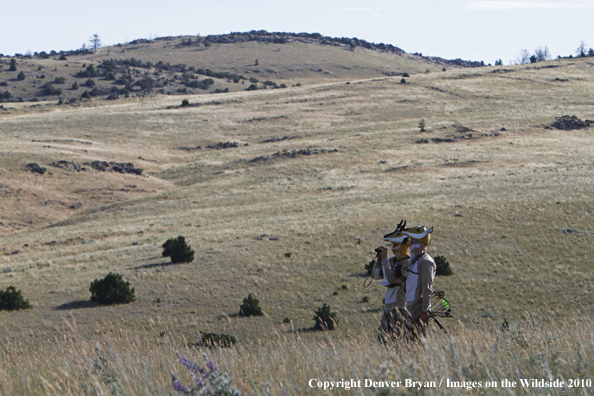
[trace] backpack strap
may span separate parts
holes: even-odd
[[[413,274],[418,275],[419,275],[419,272],[415,272],[409,269],[416,264],[418,260],[420,260],[425,254],[429,254],[426,252],[421,255],[416,257],[415,258],[409,265],[408,268],[409,268],[407,271]]]

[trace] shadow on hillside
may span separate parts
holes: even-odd
[[[375,313],[382,312],[383,310],[383,308],[379,307],[381,308],[365,309],[355,312],[360,314],[367,313]]]
[[[236,318],[240,317],[238,313],[237,312],[235,313],[227,314],[225,313],[221,315],[217,316],[217,319],[225,319]],[[243,317],[242,315],[241,317]]]
[[[365,272],[363,273],[352,273],[348,276],[353,277],[366,278],[370,276]]]
[[[91,300],[80,300],[78,301],[74,301],[60,305],[55,308],[57,310],[69,310],[76,309],[89,308],[93,308],[101,306],[99,303],[90,301]]]
[[[287,332],[291,333],[310,333],[322,331],[323,330],[319,330],[312,326],[313,327],[304,328],[300,328],[292,329]]]
[[[146,269],[160,267],[165,267],[173,265],[173,263],[171,262],[164,262],[160,263],[146,264],[134,267],[130,267],[127,269],[137,269],[135,270],[142,269]]]

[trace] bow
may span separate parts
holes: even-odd
[[[445,296],[445,292],[442,290],[436,290],[431,293],[431,309],[429,315],[444,333],[447,334],[446,330],[437,318],[440,317],[452,317],[451,310],[451,303]]]

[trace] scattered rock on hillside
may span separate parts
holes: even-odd
[[[109,163],[105,161],[94,161],[90,163],[86,163],[83,165],[88,165],[92,167],[94,169],[100,171],[106,171],[109,166]]]
[[[461,135],[450,135],[446,137],[442,138],[441,137],[431,138],[430,141],[434,143],[451,143],[456,142],[460,140],[470,140],[479,139],[485,137],[495,137],[500,136],[500,132],[493,132],[495,133],[490,133],[477,134],[469,133]],[[429,143],[429,139],[423,138],[416,141],[415,143],[420,144],[424,144]]]
[[[461,124],[456,124],[452,125],[456,128],[456,132],[459,133],[475,132],[477,132],[472,129],[464,126]]]
[[[180,150],[192,152],[190,151],[197,151],[202,149],[202,147],[201,146],[197,146],[195,147],[179,147],[178,149]]]
[[[113,165],[112,167],[113,171],[121,173],[131,173],[139,175],[143,173],[143,169],[139,168],[134,168],[134,167],[133,163],[109,163]]]
[[[41,166],[36,163],[30,163],[25,166],[27,167],[34,173],[44,174],[46,170],[46,168]]]
[[[82,171],[86,171],[86,168],[81,166],[80,164],[71,161],[61,160],[57,162],[53,162],[49,165],[56,167],[67,170],[74,170],[78,172]]]
[[[299,156],[308,156],[326,153],[338,152],[338,149],[313,149],[307,148],[307,149],[288,151],[284,151],[275,153],[268,156],[263,156],[257,157],[247,162],[253,163],[260,162],[280,158],[295,158]]]
[[[239,143],[237,142],[228,142],[222,143],[224,142],[220,142],[215,145],[210,145],[206,147],[210,149],[215,149],[219,150],[222,149],[235,148],[239,147]]]
[[[551,124],[554,128],[562,130],[573,130],[586,128],[594,125],[594,120],[582,120],[575,116],[565,115],[561,117],[556,117],[556,121]]]
[[[587,231],[583,230],[579,230],[567,228],[562,228],[560,229],[564,234],[575,235],[587,235],[590,233]]]
[[[132,173],[130,174],[142,175],[143,169],[134,167],[133,163],[119,163],[111,161],[112,162],[102,161],[93,161],[93,162],[83,164],[89,166],[96,170],[101,171],[107,171],[111,165],[111,171],[127,174]]]
[[[270,143],[282,141],[286,140],[290,140],[300,138],[302,137],[300,136],[296,135],[298,136],[285,136],[281,138],[275,137],[261,141],[260,143]]]

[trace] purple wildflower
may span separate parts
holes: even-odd
[[[205,386],[206,384],[206,383],[201,377],[195,376],[194,379],[195,384],[198,386]]]
[[[192,362],[186,358],[182,357],[181,359],[180,357],[180,363],[193,373],[195,374],[199,374],[203,376],[207,375],[206,374],[205,370],[196,364]]]
[[[218,368],[214,362],[210,360],[208,360],[206,365],[208,369],[212,372],[215,372],[219,369]]]
[[[179,380],[177,380],[175,376],[172,373],[172,385],[173,387],[177,392],[182,394],[187,393],[189,392],[187,388],[185,386],[181,384]]]

